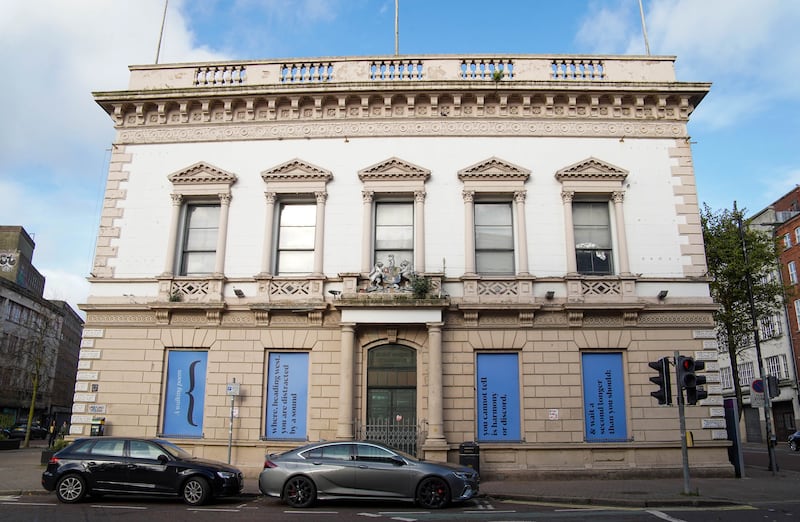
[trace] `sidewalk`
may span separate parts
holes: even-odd
[[[620,480],[584,480],[486,481],[481,483],[481,494],[492,498],[595,505],[609,505],[633,507],[727,505],[792,499],[796,498],[800,472],[780,471],[775,475],[763,468],[749,467],[745,470],[747,479],[690,478],[690,495],[683,495],[684,486],[682,478]],[[0,496],[39,494],[48,494],[41,486],[41,474],[45,467],[41,463],[41,450],[47,446],[45,441],[31,441],[32,448],[0,451]],[[244,494],[250,496],[260,495],[256,477],[245,478]]]

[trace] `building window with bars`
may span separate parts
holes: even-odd
[[[740,384],[744,386],[749,386],[755,378],[754,365],[752,361],[740,363],[738,367],[739,379]]]
[[[732,367],[722,367],[720,370],[720,379],[721,385],[723,389],[733,389],[734,385],[733,386]]]
[[[787,359],[785,354],[781,354],[765,358],[767,375],[772,375],[777,377],[780,379],[786,379],[790,376],[788,374]]]

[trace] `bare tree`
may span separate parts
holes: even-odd
[[[30,396],[25,437],[22,446],[26,448],[29,447],[31,431],[37,400],[42,395],[47,395],[41,391],[47,390],[47,386],[54,376],[59,341],[58,337],[60,317],[47,310],[31,315],[27,335],[17,346],[17,352],[18,362],[21,372],[25,377],[22,390]]]

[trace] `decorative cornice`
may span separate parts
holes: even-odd
[[[458,178],[463,181],[468,179],[471,180],[510,180],[526,181],[530,175],[531,171],[496,157],[491,157],[459,171],[458,172]]]
[[[428,179],[431,171],[396,157],[391,158],[361,170],[358,173],[359,178],[362,182],[394,179],[395,180],[419,180],[423,181]]]

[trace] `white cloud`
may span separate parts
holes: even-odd
[[[85,318],[85,314],[77,308],[77,304],[84,304],[89,293],[89,284],[85,277],[81,277],[75,274],[59,270],[42,270],[41,272],[46,278],[44,297],[51,300],[60,300],[68,302],[73,309],[80,315]]]

